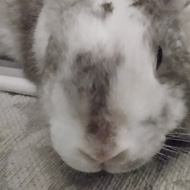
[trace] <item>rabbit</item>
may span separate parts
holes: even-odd
[[[188,5],[189,1],[167,0],[95,0],[0,0],[0,54],[14,59],[22,64],[26,77],[36,85],[39,91],[38,96],[50,127],[52,146],[61,157],[65,163],[76,170],[89,173],[95,173],[103,170],[112,173],[126,173],[141,167],[152,160],[163,148],[168,135],[173,131],[183,126],[188,129],[187,121],[189,116],[190,70],[190,58],[183,30],[179,16]]]

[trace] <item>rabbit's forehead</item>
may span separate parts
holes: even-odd
[[[76,24],[71,26],[68,32],[68,47],[73,60],[70,66],[72,81],[79,91],[88,91],[89,94],[97,93],[102,95],[108,93],[111,80],[116,77],[118,68],[131,73],[132,71],[136,76],[139,72],[142,78],[148,74],[153,75],[153,65],[156,56],[156,52],[153,52],[152,39],[150,27],[150,22],[144,14],[134,6],[130,6],[128,11],[125,10],[125,6],[123,10],[122,4],[127,5],[122,1],[117,1],[123,3],[119,4],[114,1],[113,5],[107,4],[106,9],[112,8],[113,9],[108,18],[103,21],[100,18],[96,19],[88,17],[83,13],[78,15],[76,19],[77,20]],[[64,76],[69,76],[67,71]],[[95,98],[98,97],[94,94]],[[100,99],[105,99],[105,97]]]
[[[75,24],[71,25],[69,21],[68,22],[69,29],[65,30],[65,36],[67,36],[66,44],[69,52],[65,57],[70,61],[66,64],[61,65],[64,69],[60,71],[62,77],[66,78],[74,84],[79,93],[87,93],[91,106],[91,114],[106,107],[108,97],[111,90],[110,84],[112,84],[115,79],[119,75],[118,70],[123,70],[124,74],[128,74],[132,79],[138,80],[138,78],[142,78],[153,77],[153,67],[156,56],[156,52],[153,52],[152,43],[152,39],[150,29],[150,21],[143,12],[136,7],[127,4],[127,1],[119,0],[113,2],[111,5],[107,4],[105,8],[106,10],[111,8],[110,14],[106,18],[96,17],[96,15],[85,15],[88,13],[82,12],[74,16]],[[128,6],[128,11],[125,10]]]

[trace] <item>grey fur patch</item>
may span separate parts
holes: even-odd
[[[87,96],[89,100],[90,104],[90,115],[93,117],[100,115],[102,115],[102,113],[106,113],[108,112],[106,104],[107,104],[107,97],[109,93],[110,83],[116,71],[116,67],[121,63],[121,58],[119,55],[115,56],[107,57],[96,55],[91,54],[93,53],[87,52],[85,53],[79,53],[76,57],[76,59],[72,70],[73,70],[74,73],[73,78],[73,82],[74,84],[77,88],[79,93],[85,93]]]
[[[110,118],[109,111],[107,105],[107,99],[109,95],[110,89],[110,85],[112,81],[113,77],[115,77],[116,73],[117,66],[121,63],[121,55],[116,55],[108,57],[105,56],[95,55],[89,52],[85,53],[79,53],[76,57],[76,59],[72,70],[74,74],[73,77],[73,82],[74,86],[78,89],[78,93],[84,95],[89,103],[89,117],[90,115],[89,123],[87,126],[87,134],[93,135],[100,141],[105,144],[111,143],[114,133],[115,128],[114,128]]]
[[[113,143],[113,137],[115,136],[114,127],[113,123],[110,122],[103,119],[100,120],[96,119],[92,119],[94,120],[90,121],[89,125],[87,127],[87,133],[90,135],[92,135],[96,137],[101,144],[109,144]]]
[[[110,1],[110,3],[105,3],[102,5],[104,9],[105,12],[112,13],[114,9],[113,5]]]
[[[36,83],[39,83],[41,79],[40,74],[37,67],[37,64],[32,51],[34,30],[41,10],[43,6],[43,0],[35,0],[29,1],[21,0],[19,1],[20,7],[21,16],[20,25],[20,29],[22,34],[21,38],[22,46],[23,58],[24,70],[26,74],[29,79]]]
[[[144,5],[145,1],[146,0],[139,0],[135,1],[132,5],[132,6],[136,6],[136,7]]]
[[[58,59],[60,59],[61,55],[61,50],[60,48],[53,37],[51,36],[49,40],[46,52],[45,59],[44,59],[46,67],[46,71],[51,73],[53,72],[54,74],[57,70]]]
[[[48,44],[46,51],[46,53],[44,59],[44,70],[42,74],[45,79],[49,74],[55,73],[53,74],[55,74],[58,69],[59,63],[64,63],[66,59],[65,57],[66,51],[67,53],[67,48],[65,44],[58,42],[55,37],[51,36],[49,39]],[[64,51],[64,55],[63,53]]]

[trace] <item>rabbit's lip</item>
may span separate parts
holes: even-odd
[[[140,159],[139,159],[132,161],[129,160],[128,157],[127,151],[123,151],[119,154],[115,155],[117,156],[113,156],[110,158],[108,157],[92,158],[92,156],[90,156],[82,151],[81,150],[81,154],[92,163],[95,165],[96,165],[98,172],[101,171],[105,171],[109,173],[126,173],[137,169],[144,165],[147,161],[148,160]]]

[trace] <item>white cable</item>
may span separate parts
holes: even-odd
[[[36,96],[36,86],[26,79],[24,78],[20,78],[16,77],[6,76],[0,75],[0,90],[2,91],[16,93],[26,95],[32,96]]]

